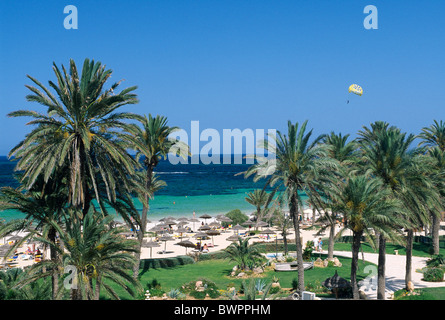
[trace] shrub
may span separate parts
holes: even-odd
[[[204,278],[201,278],[197,281],[202,281],[202,285],[204,289],[203,291],[197,291],[195,285],[196,285],[196,281],[192,281],[188,283],[183,285],[180,290],[184,293],[188,294],[196,299],[204,299],[208,293],[210,298],[216,298],[220,296],[220,293],[215,283],[209,280]]]
[[[293,290],[297,290],[298,288],[298,278],[294,278],[292,281],[292,288]]]
[[[141,268],[145,270],[151,269],[168,268],[175,267],[179,265],[193,264],[195,262],[192,257],[188,256],[177,256],[177,257],[153,259],[145,259],[141,260],[140,265]]]
[[[160,283],[155,279],[154,278],[151,282],[147,283],[147,287],[150,292],[151,296],[163,296],[163,295],[165,292],[162,288]]]
[[[275,294],[279,292],[280,291],[280,287],[271,287],[269,291],[269,294]]]
[[[230,224],[234,225],[238,224],[242,224],[244,222],[248,220],[248,216],[243,213],[238,209],[235,209],[224,215],[227,217],[231,219],[232,221]],[[224,227],[228,227],[229,223],[225,222],[221,222]]]
[[[429,267],[440,267],[440,266],[445,264],[445,259],[443,255],[441,254],[434,256],[426,262],[426,265]]]
[[[185,299],[185,294],[184,294],[178,289],[171,289],[167,294],[168,297],[173,299],[177,299],[180,300]]]
[[[428,268],[424,273],[424,281],[436,282],[440,282],[443,281],[444,275],[444,271],[440,268]]]
[[[306,243],[306,247],[304,248],[303,255],[303,259],[306,260],[310,260],[313,250],[314,242],[312,241],[307,241]]]
[[[205,299],[206,295],[207,294],[203,291],[198,291],[194,290],[190,292],[190,296],[195,297],[193,298],[201,300]]]

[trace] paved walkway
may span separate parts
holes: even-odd
[[[395,291],[405,288],[405,275],[406,255],[392,255],[386,254],[386,268],[385,272],[386,284],[386,299],[389,299]],[[445,287],[445,282],[438,283],[422,281],[423,274],[414,271],[420,269],[426,266],[426,262],[428,258],[412,256],[412,281],[415,288],[436,287]],[[361,290],[363,290],[367,295],[369,299],[377,299],[377,282],[372,282],[367,284],[362,284]],[[364,259],[377,265],[378,263],[378,253],[364,253]],[[348,257],[352,257],[352,253],[344,251],[334,251],[334,255]],[[376,270],[369,270],[370,277],[371,275],[376,274]],[[359,254],[359,259],[362,259],[362,253]],[[374,286],[371,284],[375,284],[375,289]]]

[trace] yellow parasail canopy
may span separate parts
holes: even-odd
[[[360,96],[363,94],[363,90],[360,86],[356,84],[352,84],[349,88],[349,92],[351,92]]]

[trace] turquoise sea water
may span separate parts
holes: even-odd
[[[234,209],[239,209],[248,215],[256,209],[245,201],[246,194],[257,188],[263,188],[264,180],[254,183],[251,178],[247,179],[242,175],[236,175],[246,170],[249,166],[245,164],[181,164],[173,165],[166,161],[161,161],[156,170],[159,177],[167,183],[167,187],[159,191],[150,203],[149,219],[157,220],[167,216],[179,217],[183,216],[192,217],[194,211],[197,217],[203,214],[214,216],[218,214],[224,214]],[[18,186],[13,176],[14,162],[8,161],[6,157],[0,157],[0,186]],[[0,211],[0,218],[7,220],[24,216],[20,212],[12,210]],[[135,206],[142,211],[142,204],[135,198]]]

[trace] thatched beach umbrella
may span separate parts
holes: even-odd
[[[189,224],[189,222],[185,221],[180,221],[182,222],[178,222],[177,225],[178,227],[182,227]]]
[[[234,221],[228,217],[224,216],[222,216],[216,219],[222,222],[227,222],[229,223]]]
[[[242,225],[251,227],[252,226],[256,224],[256,221],[248,220],[244,222],[243,221]]]
[[[241,230],[245,230],[245,228],[238,224],[233,227],[232,228],[233,231],[237,231],[237,233]]]
[[[180,237],[182,241],[183,235],[184,232],[185,234],[188,230],[186,228],[182,228],[181,226],[181,228],[177,228],[175,231],[178,233],[180,233]]]
[[[198,218],[200,218],[205,220],[206,223],[206,220],[211,218],[212,218],[212,216],[205,214],[203,215],[202,215]]]
[[[185,254],[186,253],[187,255],[187,248],[192,248],[196,248],[196,245],[192,242],[188,240],[183,240],[185,241],[182,241],[174,244],[177,245],[178,245],[186,248]]]
[[[217,230],[213,230],[211,229],[207,231],[206,232],[207,235],[211,236],[212,240],[212,244],[214,245],[213,237],[216,235],[220,235],[220,232]]]
[[[166,220],[162,222],[170,226],[172,225],[176,225],[177,223],[175,221],[171,220]]]
[[[201,232],[199,232],[195,234],[194,237],[195,238],[199,239],[200,243],[201,246],[201,244],[203,239],[210,237],[206,234],[208,233]]]
[[[150,259],[152,256],[152,248],[155,247],[160,247],[160,246],[157,242],[151,241],[145,241],[145,239],[142,243],[142,247],[150,248]]]
[[[190,219],[188,220],[193,223],[193,230],[195,230],[195,222],[200,222],[200,220],[195,218]]]
[[[221,226],[221,224],[215,221],[216,222],[211,222],[209,225],[210,227],[215,228],[220,228]]]
[[[206,225],[203,225],[199,228],[197,229],[200,231],[206,231],[211,229],[209,225],[205,224]]]
[[[240,240],[240,236],[235,234],[231,235],[230,237],[226,238],[226,240],[231,241],[238,241],[239,238]]]
[[[336,269],[334,276],[331,277],[326,279],[326,280],[321,284],[327,288],[332,290],[335,294],[336,298],[338,298],[338,289],[346,289],[351,287],[351,286],[350,282],[345,279],[340,277],[337,272],[337,270]]]
[[[166,251],[166,242],[169,241],[175,240],[170,236],[166,235],[164,235],[160,237],[159,240],[159,241],[163,241],[164,243],[164,254]]]
[[[176,218],[171,216],[166,217],[161,219],[159,219],[159,221],[163,221],[163,222],[167,221],[171,221],[176,220]]]
[[[266,234],[268,237],[270,234],[274,234],[276,233],[272,230],[270,229],[266,229],[262,231],[261,230],[260,234]],[[276,248],[276,256],[274,257],[278,257],[277,252],[278,251],[277,246],[277,240],[278,240],[276,236],[276,242],[275,240]]]
[[[258,221],[255,226],[258,227],[263,227],[268,226],[268,223],[267,223],[263,221]]]

